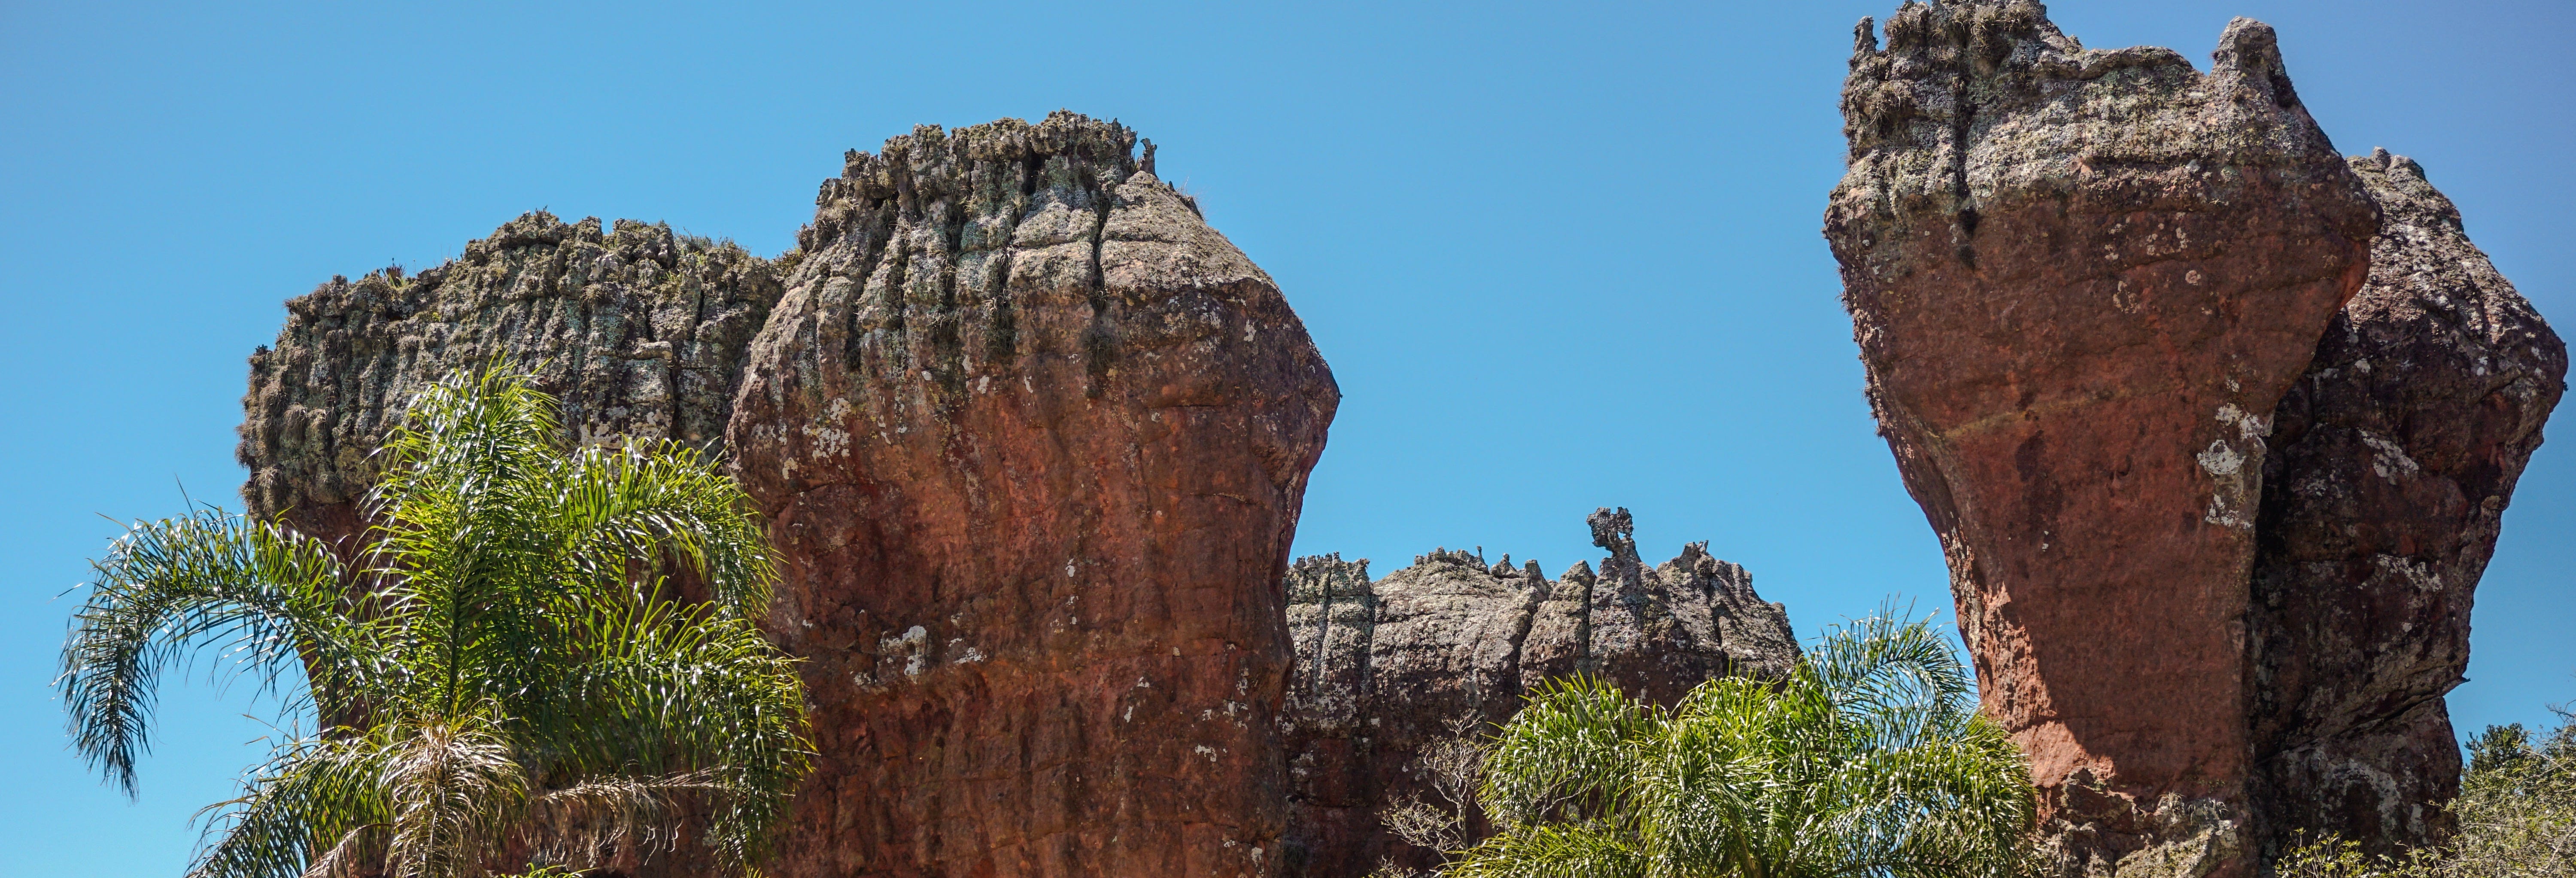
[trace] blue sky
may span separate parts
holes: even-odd
[[[1298,550],[1375,558],[1382,573],[1437,545],[1540,558],[1551,572],[1593,554],[1581,516],[1599,504],[1631,507],[1650,558],[1708,539],[1809,635],[1896,592],[1947,605],[1938,548],[1871,426],[1819,216],[1843,155],[1835,102],[1855,19],[1890,12],[1894,0],[1666,4],[837,4],[157,4],[0,2],[0,401],[0,559],[0,876],[177,874],[195,837],[185,821],[262,751],[249,692],[171,689],[137,804],[105,788],[67,751],[49,681],[75,587],[121,518],[176,513],[181,491],[237,504],[233,446],[248,352],[275,336],[285,300],[336,274],[433,265],[523,210],[656,220],[772,253],[785,249],[841,155],[928,122],[952,126],[1068,108],[1129,123],[1160,144],[1159,167],[1285,287],[1338,376],[1346,399],[1309,495]],[[2562,40],[2576,25],[2567,2],[2066,1],[2052,14],[2091,46],[2169,45],[2202,62],[2231,14],[2274,23],[2300,93],[2343,151],[2412,154],[2464,209],[2471,234],[2545,314],[2576,320],[2576,250],[2564,246],[2566,205],[2576,202],[2576,85]],[[2546,719],[2545,703],[2575,699],[2576,435],[2543,448],[2524,479],[2478,602],[2471,681],[2450,699],[2459,726]]]

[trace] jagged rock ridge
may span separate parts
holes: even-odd
[[[2051,25],[2037,2],[1906,3],[1887,23],[1884,50],[1864,19],[1843,98],[1851,160],[1826,216],[1882,432],[1943,544],[1986,704],[2031,754],[2057,874],[2248,876],[2290,830],[2335,827],[2380,848],[2439,835],[2421,806],[2455,782],[2456,759],[2438,702],[2464,661],[2467,594],[2493,542],[2495,517],[2562,383],[2563,350],[2466,242],[2447,203],[2391,159],[2346,163],[2300,105],[2268,27],[2242,18],[2228,25],[2206,75],[2168,49],[2087,50]]]
[[[1609,551],[1598,572],[1581,561],[1551,582],[1533,560],[1516,569],[1507,555],[1489,565],[1480,553],[1436,550],[1373,582],[1365,560],[1344,561],[1337,555],[1300,558],[1287,575],[1289,626],[1295,641],[1295,659],[1280,725],[1290,773],[1292,874],[1352,878],[1372,872],[1383,858],[1417,869],[1434,866],[1429,852],[1408,848],[1380,825],[1384,809],[1404,795],[1433,799],[1415,756],[1430,741],[1453,734],[1453,722],[1484,731],[1510,718],[1530,688],[1548,679],[1579,672],[1599,675],[1634,693],[1668,705],[1702,681],[1730,672],[1783,677],[1798,661],[1798,646],[1782,607],[1759,599],[1744,568],[1709,556],[1706,543],[1691,543],[1673,560],[1649,568],[1638,558],[1629,512],[1604,509],[1590,517],[1596,545]]]

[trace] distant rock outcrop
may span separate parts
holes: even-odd
[[[1404,795],[1436,800],[1416,756],[1427,743],[1453,734],[1453,722],[1485,731],[1517,712],[1526,690],[1547,679],[1580,672],[1597,674],[1647,698],[1670,704],[1699,682],[1731,672],[1771,677],[1786,675],[1800,655],[1783,608],[1759,599],[1744,568],[1709,556],[1704,542],[1686,545],[1680,557],[1651,568],[1638,559],[1628,511],[1604,509],[1591,517],[1596,544],[1610,551],[1598,573],[1581,561],[1551,582],[1533,561],[1515,569],[1507,556],[1489,565],[1481,555],[1439,549],[1372,583],[1364,561],[1325,556],[1299,559],[1287,576],[1295,659],[1281,726],[1290,772],[1292,874],[1330,878],[1367,875],[1384,858],[1421,869],[1431,866],[1430,852],[1410,849],[1381,826],[1384,809]]]
[[[2458,233],[2457,216],[2411,171],[2379,158],[2347,165],[2298,102],[2268,27],[2242,18],[2227,26],[2207,75],[2165,48],[2086,50],[2027,0],[1906,4],[1887,24],[1884,50],[1864,20],[1843,99],[1851,158],[1826,217],[1882,432],[1941,540],[1988,709],[2030,754],[2060,875],[2249,876],[2287,830],[2334,827],[2379,848],[2439,835],[2423,805],[2456,783],[2456,755],[2438,702],[2464,664],[2468,594],[2493,542],[2497,514],[2563,382],[2564,351]]]

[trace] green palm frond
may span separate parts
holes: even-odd
[[[374,862],[393,817],[378,781],[382,777],[381,750],[364,740],[314,737],[290,741],[247,777],[243,796],[207,807],[200,815],[209,819],[208,836],[218,841],[203,848],[188,873],[193,876],[239,876],[243,878],[292,878],[313,871],[334,874],[356,868],[361,860]]]
[[[1633,847],[1634,833],[1617,828],[1581,823],[1551,823],[1525,826],[1494,837],[1465,852],[1465,856],[1444,873],[1455,878],[1643,878],[1657,873],[1648,854]]]
[[[748,873],[811,760],[796,668],[755,630],[777,572],[760,523],[740,489],[702,453],[673,443],[566,450],[550,399],[498,364],[452,376],[419,392],[378,456],[384,474],[365,499],[370,541],[354,562],[276,524],[210,512],[138,525],[113,545],[65,648],[62,687],[76,741],[97,766],[131,791],[134,755],[145,743],[153,692],[163,668],[217,644],[271,684],[301,667],[307,707],[327,726],[319,736],[291,742],[245,780],[244,795],[215,806],[194,876],[220,878],[379,873],[400,878],[463,878],[487,873],[506,849],[585,861],[607,845],[664,846],[679,821],[705,816],[703,840],[727,868]],[[674,576],[705,586],[706,602],[686,602],[666,584]]]
[[[789,659],[775,651],[748,621],[720,615],[706,607],[660,602],[587,619],[584,640],[601,650],[541,697],[530,700],[524,723],[532,752],[544,754],[549,775],[581,776],[626,768],[655,775],[715,770],[720,780],[703,799],[713,804],[719,855],[729,862],[747,862],[759,853],[758,841],[784,814],[789,792],[811,765],[804,737],[803,690]]]
[[[267,688],[299,661],[315,679],[363,686],[373,654],[359,609],[347,595],[345,568],[324,544],[270,523],[202,509],[184,517],[136,523],[112,544],[108,559],[94,563],[94,589],[76,615],[56,683],[66,703],[76,749],[130,795],[135,791],[134,760],[148,745],[148,731],[159,675],[205,649],[222,647],[236,673],[254,673]]]
[[[1580,819],[1593,814],[1623,810],[1629,791],[1625,782],[1636,748],[1644,745],[1663,719],[1653,706],[1633,703],[1614,687],[1591,677],[1572,677],[1543,683],[1532,691],[1527,705],[1489,750],[1480,800],[1489,815],[1504,823],[1531,823],[1556,817]]]
[[[765,613],[776,568],[765,544],[763,524],[740,504],[740,488],[693,449],[672,441],[643,449],[586,449],[536,487],[550,494],[547,505],[558,518],[548,530],[565,538],[557,551],[579,575],[615,578],[629,573],[627,566],[635,559],[670,559],[707,580],[714,604],[733,617],[755,619]]]

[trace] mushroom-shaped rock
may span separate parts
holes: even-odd
[[[1339,398],[1329,371],[1272,279],[1204,221],[1194,200],[1154,176],[1152,155],[1126,127],[1062,112],[1034,125],[1008,120],[946,132],[928,126],[849,159],[843,176],[825,183],[783,298],[754,344],[728,433],[739,477],[769,517],[785,573],[767,628],[805,663],[820,758],[771,871],[786,878],[865,874],[1037,876],[1260,875],[1274,872],[1286,805],[1275,718],[1290,655],[1280,583],[1306,483]]]

